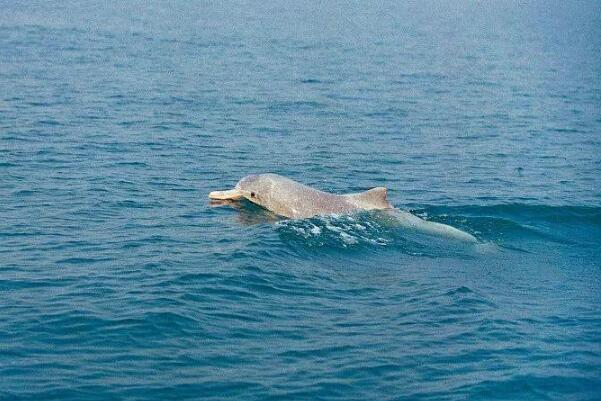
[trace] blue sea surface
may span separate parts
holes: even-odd
[[[366,2],[16,1],[0,1],[0,400],[601,400],[601,3],[597,1],[425,2]],[[206,196],[211,191],[231,188],[243,175],[275,172],[323,190],[344,194],[386,185],[391,203],[426,219],[451,225],[477,236],[479,245],[466,245],[405,230],[375,212],[286,221],[248,202],[214,208]]]

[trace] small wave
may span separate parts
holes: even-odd
[[[347,214],[320,216],[299,220],[283,220],[276,223],[276,229],[283,241],[294,246],[305,248],[318,248],[340,250],[358,250],[367,248],[374,250],[385,248],[395,249],[407,254],[432,257],[453,254],[457,252],[464,253],[467,248],[465,244],[456,244],[446,238],[439,238],[412,230],[408,230],[395,222],[394,218],[382,211]]]
[[[383,246],[389,244],[391,240],[387,239],[382,226],[368,219],[362,214],[349,214],[345,215],[337,215],[321,216],[309,219],[295,220],[287,220],[276,223],[277,230],[286,238],[300,238],[304,239],[309,247],[321,247],[326,245],[345,248],[351,246],[355,246],[363,244],[381,245]]]
[[[458,244],[448,238],[432,235],[412,229],[396,222],[394,217],[382,212],[364,212],[353,214],[322,216],[300,220],[284,220],[276,223],[276,230],[284,242],[307,248],[358,249],[369,248],[373,249],[392,248],[411,255],[434,256],[441,256],[453,254],[479,254],[497,252],[501,248],[531,253],[542,242],[546,243],[550,242],[563,246],[596,246],[593,240],[601,234],[600,213],[598,208],[515,205],[499,205],[501,206],[432,207],[418,210],[413,212],[424,220],[445,224],[476,236],[481,241],[473,246]]]
[[[474,233],[482,239],[496,243],[506,245],[537,241],[552,242],[557,244],[570,246],[575,245],[596,246],[595,238],[601,236],[601,208],[582,206],[565,206],[510,204],[501,205],[444,207],[430,207],[414,211],[420,216]]]

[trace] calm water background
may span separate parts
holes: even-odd
[[[318,400],[462,399],[600,399],[601,391],[601,155],[601,6],[599,2],[336,3],[108,2],[0,2],[0,398],[41,400],[292,399]],[[347,192],[387,185],[393,203],[429,219],[452,224],[476,235],[484,244],[473,248],[410,234],[368,214],[285,222],[247,203],[236,208],[211,208],[206,197],[210,190],[229,188],[248,173],[277,172],[325,190]]]

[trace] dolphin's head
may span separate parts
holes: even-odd
[[[234,189],[223,191],[214,191],[209,194],[209,198],[216,200],[222,200],[226,201],[244,198],[280,216],[293,217],[297,217],[298,213],[296,209],[300,199],[309,199],[303,192],[303,190],[315,191],[285,177],[271,173],[266,173],[257,175],[250,175],[243,178],[237,183]]]
[[[264,207],[268,207],[271,198],[271,194],[274,186],[274,183],[269,174],[261,174],[259,175],[250,175],[243,178],[237,183],[235,189],[241,193],[243,197],[254,203]]]
[[[250,175],[243,178],[237,183],[234,189],[225,191],[215,191],[210,193],[209,197],[213,199],[230,200],[245,198],[254,203],[264,207],[269,208],[275,183],[273,178],[275,174],[262,174],[258,175]]]

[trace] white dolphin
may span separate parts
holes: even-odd
[[[280,216],[295,219],[309,218],[315,216],[342,213],[349,213],[362,210],[383,210],[390,211],[392,215],[399,224],[425,233],[453,238],[467,242],[478,242],[475,237],[463,231],[447,225],[424,220],[410,213],[394,208],[387,199],[387,189],[383,187],[376,187],[364,192],[352,194],[337,195],[318,190],[279,175],[268,173],[269,174],[250,175],[243,178],[237,183],[234,189],[223,191],[214,191],[209,194],[210,199],[223,200],[234,200],[244,198]]]

